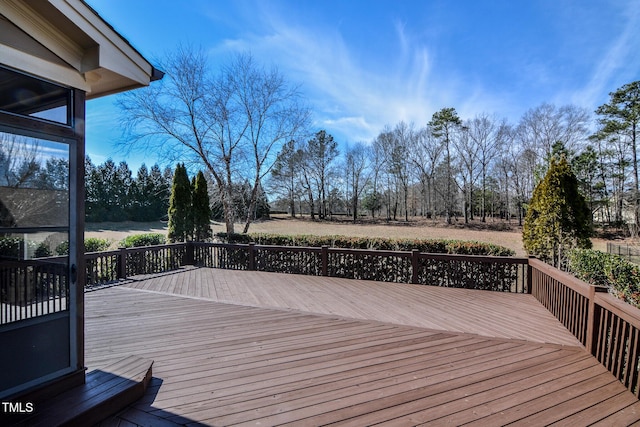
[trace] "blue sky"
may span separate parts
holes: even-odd
[[[572,104],[592,110],[608,101],[608,93],[627,83],[640,79],[640,2],[612,0],[440,0],[393,1],[271,0],[86,0],[92,7],[152,62],[180,44],[193,44],[209,52],[213,63],[222,63],[238,52],[249,52],[264,65],[275,65],[293,83],[299,84],[313,111],[313,130],[327,129],[343,146],[356,142],[369,142],[387,125],[394,125],[402,120],[424,126],[436,110],[453,106],[464,120],[480,113],[490,113],[516,123],[524,112],[545,102],[561,105]],[[87,108],[87,152],[96,164],[110,157],[117,161],[126,160],[134,171],[144,161],[148,165],[164,162],[150,153],[123,154],[113,147],[113,142],[121,139],[114,96],[88,102]]]

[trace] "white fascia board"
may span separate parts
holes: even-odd
[[[150,63],[134,49],[114,30],[82,2],[70,0],[49,0],[49,2],[61,12],[85,33],[94,40],[99,47],[98,52],[98,66],[133,80],[139,84],[148,85],[150,80],[153,68]],[[90,71],[88,68],[81,71]]]
[[[77,76],[61,78],[64,67],[58,66],[56,70],[45,70],[41,65],[48,62],[29,57],[22,60],[23,63],[40,64],[35,70],[43,70],[43,77],[58,76],[53,80],[65,84],[73,81],[72,87],[81,88],[90,94],[98,79],[107,78],[114,83],[121,79],[122,89],[149,85],[153,69],[150,63],[143,57],[101,18],[82,2],[77,0],[45,0],[79,28],[92,42],[92,47],[86,48],[87,40],[83,41],[85,47],[64,32],[64,28],[60,28],[49,21],[26,3],[20,0],[0,0],[0,13],[60,58],[70,65],[68,72],[76,71],[86,80],[81,86],[77,81]],[[118,88],[112,87],[109,92],[118,92]],[[19,58],[12,58],[13,62],[20,62]],[[102,96],[94,91],[94,96]],[[16,68],[25,69],[21,66]]]
[[[80,89],[87,92],[91,91],[91,87],[82,74],[70,67],[61,66],[31,55],[29,55],[22,51],[5,45],[0,44],[0,53],[1,63],[15,69],[21,70],[30,74],[40,76],[51,81],[56,82],[74,88]]]
[[[24,31],[75,69],[81,71],[84,52],[80,46],[61,32],[59,28],[55,27],[45,20],[41,19],[39,14],[32,9],[28,4],[19,0],[3,0],[0,4],[0,13]]]

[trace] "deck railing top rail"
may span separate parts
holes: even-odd
[[[529,265],[539,271],[557,280],[567,287],[579,294],[586,297],[589,295],[591,285],[566,272],[560,270],[534,257],[528,259]]]

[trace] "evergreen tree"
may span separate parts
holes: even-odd
[[[104,212],[99,221],[109,221],[120,220],[123,218],[123,214],[119,210],[116,186],[117,167],[112,159],[109,159],[97,168],[99,175],[98,179],[101,183],[101,191],[98,200],[102,202],[102,207],[101,211]]]
[[[202,171],[199,171],[195,179],[195,183],[192,198],[193,206],[192,210],[193,216],[194,241],[206,241],[212,237],[212,233],[210,224],[211,212],[210,202],[208,193],[207,182]]]
[[[116,221],[120,221],[123,219],[134,219],[136,214],[132,211],[133,205],[133,200],[132,193],[134,181],[132,175],[132,173],[128,165],[125,161],[121,161],[118,165],[115,171],[114,181],[111,184],[111,188],[114,193],[115,199],[115,211],[112,216],[111,220]]]
[[[630,156],[626,156],[625,161],[631,165],[633,181],[630,197],[632,206],[634,206],[634,230],[640,229],[640,163],[638,159],[639,155],[640,133],[640,81],[635,81],[624,85],[610,94],[610,102],[599,107],[596,111],[600,128],[595,137],[605,139],[611,138],[619,140],[630,152]]]
[[[432,134],[436,139],[440,140],[444,148],[444,163],[446,175],[444,182],[445,183],[441,190],[444,201],[446,220],[447,224],[451,224],[451,220],[455,207],[455,191],[457,186],[454,171],[452,147],[453,149],[455,136],[463,127],[462,121],[454,108],[444,108],[433,114],[432,118],[428,125],[431,130]]]
[[[260,219],[270,219],[270,211],[271,209],[269,204],[267,195],[262,186],[263,185],[259,185],[258,190],[258,195],[254,212],[253,213],[253,220]]]
[[[168,239],[171,243],[186,241],[191,238],[192,230],[190,217],[191,199],[191,188],[186,169],[184,164],[178,164],[175,170],[169,203],[168,218]]]
[[[590,237],[592,233],[592,227],[590,211],[584,198],[579,191],[579,183],[564,155],[559,160],[552,158],[549,168],[544,178],[535,188],[525,219],[523,230],[523,241],[525,249],[529,254],[537,256],[543,260],[558,267],[562,266],[567,254],[567,250],[574,247],[585,248],[591,247]]]
[[[86,222],[98,222],[102,220],[103,210],[100,197],[103,190],[102,187],[102,182],[97,167],[92,162],[88,155],[85,159],[85,200]]]
[[[166,168],[164,175],[157,164],[153,165],[150,171],[150,179],[152,183],[153,193],[152,198],[151,209],[154,213],[154,217],[158,219],[165,217],[168,211],[171,189],[173,178],[173,173],[170,168]]]
[[[155,207],[160,201],[158,198],[157,190],[148,169],[143,162],[138,171],[136,178],[132,184],[131,193],[132,215],[132,220],[137,221],[152,221],[160,219],[168,211],[160,212]]]

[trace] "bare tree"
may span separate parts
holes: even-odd
[[[386,163],[383,142],[377,137],[372,143],[369,152],[370,157],[371,179],[371,192],[366,197],[368,207],[371,213],[372,218],[374,218],[376,210],[380,209],[382,202],[381,192],[379,191],[380,187],[380,183],[384,174],[384,170]]]
[[[384,133],[381,133],[372,141],[370,155],[371,153],[372,181],[372,193],[369,200],[371,207],[371,217],[374,217],[376,206],[382,211],[383,199],[383,183],[388,174],[387,169],[387,157],[384,138]],[[387,219],[389,219],[389,209],[387,209]]]
[[[433,198],[434,175],[437,166],[443,153],[443,146],[433,133],[429,128],[424,128],[416,132],[414,144],[409,154],[409,158],[418,173],[421,186],[421,193],[426,204],[425,209],[426,212],[430,212],[435,222],[436,214],[435,204]]]
[[[390,173],[394,176],[398,186],[401,191],[403,199],[403,208],[405,216],[405,221],[409,221],[408,214],[408,198],[410,182],[410,164],[408,161],[410,148],[413,144],[415,133],[413,128],[413,124],[408,124],[401,120],[394,128],[390,136],[388,150],[388,156],[390,169]]]
[[[500,177],[499,180],[501,186],[502,194],[504,198],[505,216],[508,223],[511,223],[511,209],[510,190],[513,173],[513,166],[507,152],[503,151],[500,154],[494,166],[497,174]]]
[[[301,96],[296,87],[290,87],[278,70],[274,68],[268,70],[257,65],[249,54],[238,56],[224,71],[226,81],[230,83],[235,103],[239,106],[241,123],[246,130],[243,135],[243,141],[249,149],[251,158],[249,170],[253,170],[251,194],[243,233],[247,233],[250,225],[262,179],[268,174],[273,166],[273,152],[304,130],[308,123],[310,112],[301,102]]]
[[[336,142],[331,135],[324,130],[320,130],[315,134],[313,138],[309,139],[303,149],[304,153],[303,158],[303,186],[307,189],[312,207],[312,219],[314,215],[313,212],[313,186],[317,192],[315,198],[319,205],[319,215],[321,219],[326,217],[328,213],[328,209],[327,202],[329,193],[328,188],[333,165],[339,153]]]
[[[247,54],[240,54],[215,74],[209,67],[204,52],[188,46],[182,46],[165,58],[162,67],[166,74],[161,83],[121,95],[118,100],[122,115],[122,120],[130,138],[126,143],[132,148],[162,152],[170,160],[186,160],[204,166],[212,176],[222,203],[227,233],[234,233],[234,184],[250,180],[251,184],[248,213],[254,211],[262,178],[269,172],[275,159],[274,151],[294,136],[307,123],[308,111],[300,102],[300,96],[296,88],[291,88],[276,69],[267,70],[261,67]],[[247,232],[251,219],[251,214],[247,214],[243,231]]]
[[[26,186],[30,182],[35,179],[41,167],[38,161],[39,144],[37,140],[18,135],[6,133],[0,133],[0,186],[17,188]]]
[[[459,137],[454,140],[454,144],[458,155],[463,184],[462,189],[464,197],[464,204],[463,211],[465,223],[469,223],[469,217],[473,220],[474,202],[474,187],[476,183],[476,175],[478,171],[478,156],[479,146],[476,139],[472,137],[470,130],[465,126]]]
[[[552,104],[545,103],[529,110],[522,117],[518,126],[518,132],[524,148],[532,151],[537,157],[536,162],[546,167],[546,163],[550,160],[554,145],[560,141],[569,151],[576,151],[586,139],[590,116],[586,110],[572,105],[563,106],[559,108]]]
[[[350,185],[351,205],[353,217],[353,222],[357,221],[358,215],[358,202],[364,189],[370,180],[369,159],[368,147],[361,143],[360,142],[346,152],[346,170]]]
[[[487,177],[492,163],[497,157],[501,151],[505,139],[509,131],[508,127],[505,122],[499,123],[496,118],[484,114],[480,114],[473,119],[466,122],[466,126],[468,130],[469,137],[476,148],[475,155],[477,159],[480,169],[481,186],[482,190],[481,197],[481,204],[482,222],[486,221],[486,210]]]
[[[298,192],[298,181],[300,177],[302,159],[303,153],[294,140],[290,140],[282,148],[278,155],[271,171],[272,183],[271,187],[272,191],[285,197],[288,201],[290,217],[296,217],[295,203]]]

